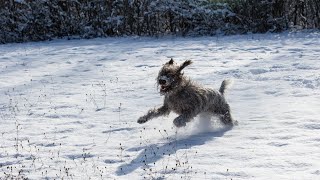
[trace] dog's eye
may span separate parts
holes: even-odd
[[[172,74],[168,74],[167,77],[169,78],[173,78],[175,76]]]

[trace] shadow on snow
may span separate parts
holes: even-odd
[[[127,151],[137,151],[142,150],[138,156],[129,163],[125,163],[119,166],[115,173],[118,175],[124,175],[128,174],[132,172],[140,167],[148,168],[148,166],[156,162],[166,155],[173,155],[179,150],[184,149],[188,149],[195,146],[199,146],[204,144],[209,141],[211,141],[218,137],[222,137],[226,132],[233,128],[225,128],[218,131],[201,133],[192,135],[182,139],[171,138],[169,141],[164,144],[155,143],[147,146],[137,147],[132,148]]]

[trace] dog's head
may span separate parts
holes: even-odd
[[[163,95],[171,91],[180,84],[182,79],[183,73],[180,72],[184,69],[184,68],[192,63],[192,61],[191,60],[187,60],[183,63],[179,65],[177,63],[176,64],[172,58],[171,60],[164,64],[160,71],[159,72],[157,79],[157,83],[159,87],[160,85],[160,94],[164,94]]]

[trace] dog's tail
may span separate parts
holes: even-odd
[[[221,83],[221,85],[219,91],[223,96],[224,94],[226,89],[227,89],[232,85],[233,81],[231,79],[227,79],[225,80]]]

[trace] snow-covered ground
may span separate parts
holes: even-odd
[[[185,38],[114,38],[70,41],[58,40],[47,42],[0,45],[0,179],[11,177],[26,177],[32,179],[172,179],[320,179],[320,58],[320,33],[279,34],[251,35],[220,37]],[[226,94],[235,118],[240,124],[232,129],[225,128],[213,117],[211,127],[204,128],[200,120],[196,119],[184,128],[176,129],[172,123],[175,115],[157,118],[142,125],[136,123],[137,119],[151,108],[162,104],[162,98],[157,91],[155,80],[160,67],[171,57],[180,62],[189,58],[195,62],[184,70],[186,75],[208,87],[219,88],[222,79],[230,78],[234,80],[234,85]]]

